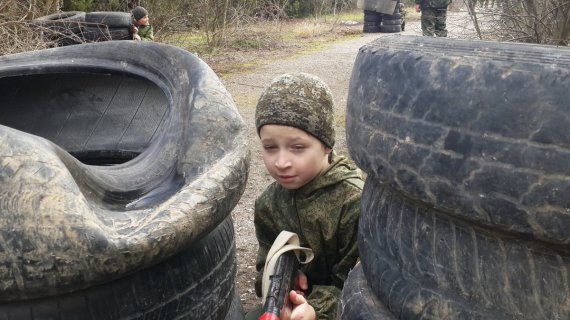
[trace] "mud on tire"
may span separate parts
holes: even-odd
[[[0,192],[0,264],[5,271],[0,274],[0,301],[5,305],[40,299],[52,299],[120,280],[126,276],[152,267],[180,254],[207,235],[226,219],[243,193],[249,165],[249,152],[246,147],[245,126],[231,98],[213,71],[202,61],[186,51],[167,45],[126,41],[112,41],[37,51],[0,57],[0,90],[8,102],[0,105]],[[218,290],[212,285],[202,296]],[[225,280],[229,269],[224,267],[221,273]],[[29,86],[34,88],[33,94],[24,94]],[[231,301],[230,286],[224,292]]]
[[[357,264],[350,272],[342,290],[342,295],[337,316],[337,320],[395,320],[397,319],[376,296],[370,287],[367,280],[364,275],[361,264]]]
[[[568,111],[568,89],[570,85],[570,51],[546,46],[422,37],[394,36],[381,38],[361,48],[354,65],[347,104],[347,137],[350,153],[360,167],[384,183],[407,196],[430,205],[450,215],[511,234],[564,245],[570,244],[570,214],[570,137]]]
[[[241,302],[235,300],[235,245],[232,219],[228,218],[213,231],[176,256],[149,268],[115,281],[81,291],[54,297],[21,302],[0,304],[0,319],[36,320],[41,319],[112,320],[125,319],[172,319],[179,318],[200,320],[205,319],[223,319],[234,320],[238,318]]]
[[[496,230],[481,228],[457,219],[452,218],[424,204],[419,203],[404,196],[398,192],[369,175],[364,188],[358,241],[363,269],[373,291],[399,319],[417,319],[427,315],[435,319],[451,318],[456,319],[563,319],[570,317],[564,303],[569,298],[570,276],[570,258],[566,249],[512,237]]]

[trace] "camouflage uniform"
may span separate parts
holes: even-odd
[[[143,26],[138,29],[138,34],[140,37],[142,41],[154,41],[153,28],[151,25],[145,25],[147,26]]]
[[[142,25],[138,26],[137,23],[134,23],[134,26],[136,26],[138,30],[138,34],[142,42],[143,41],[153,41],[154,39],[153,28],[151,25]],[[136,6],[131,12],[132,17],[134,21],[135,22],[148,15],[148,11],[143,7],[139,6]]]
[[[430,36],[447,37],[446,20],[447,11],[447,7],[451,4],[452,0],[415,0],[415,5],[419,4],[421,7],[421,23],[422,31],[424,36]]]
[[[318,319],[334,319],[342,287],[350,269],[354,266],[358,258],[357,237],[357,228],[360,209],[360,199],[363,182],[359,171],[344,158],[333,153],[331,159],[332,163],[324,173],[298,190],[287,190],[275,182],[269,186],[261,196],[256,200],[254,221],[259,248],[256,266],[258,272],[255,285],[257,295],[261,297],[261,279],[267,253],[280,231],[286,230],[299,234],[302,246],[311,248],[315,254],[314,260],[302,268],[309,280],[310,292],[307,299],[316,311]]]

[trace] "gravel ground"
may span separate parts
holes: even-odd
[[[247,125],[252,157],[249,176],[245,192],[232,214],[234,221],[236,233],[237,257],[238,268],[237,277],[237,287],[245,310],[249,311],[262,301],[256,297],[254,290],[255,266],[256,253],[258,248],[253,223],[253,208],[255,199],[272,180],[267,173],[263,164],[254,125],[255,104],[264,86],[272,79],[278,75],[290,72],[307,72],[318,76],[329,85],[335,98],[336,108],[336,144],[335,149],[339,154],[347,155],[344,123],[347,98],[350,77],[354,61],[360,47],[380,37],[389,36],[389,34],[369,33],[357,38],[333,44],[317,52],[280,60],[263,66],[251,72],[233,76],[223,80],[224,84],[234,99],[243,118]],[[455,28],[451,26],[466,26],[457,17],[460,13],[450,13],[448,20],[449,37],[465,37],[464,29]],[[406,31],[401,33],[407,35],[421,35],[421,29],[418,21],[407,21]],[[466,18],[463,13],[461,19]],[[362,29],[362,25],[356,27]]]

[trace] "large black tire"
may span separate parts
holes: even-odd
[[[427,206],[404,197],[399,193],[370,175],[367,179],[362,196],[358,243],[364,273],[375,293],[399,319],[508,319],[529,320],[570,319],[570,311],[566,306],[570,296],[570,257],[566,249],[524,239],[518,239],[501,232],[480,228],[461,220],[452,218]]]
[[[132,25],[132,18],[130,13],[122,12],[88,12],[85,16],[85,23],[94,27],[98,25],[106,26],[109,28],[124,28],[129,29]]]
[[[90,42],[108,41],[115,40],[132,40],[132,34],[129,28],[121,27],[107,27],[104,25],[99,26],[87,26],[83,29],[82,36],[85,41]]]
[[[211,320],[218,319],[237,319],[241,305],[239,300],[235,301],[235,244],[232,218],[228,218],[204,238],[196,242],[189,248],[169,259],[151,267],[112,282],[77,292],[48,298],[20,302],[0,304],[0,319],[35,320],[45,319],[60,320],[68,319],[85,320],[154,319],[160,320],[181,319]]]
[[[570,137],[568,111],[568,89],[570,85],[570,51],[549,46],[461,40],[425,37],[394,36],[381,38],[361,48],[354,65],[347,104],[347,143],[351,154],[359,166],[388,185],[409,197],[428,204],[447,214],[514,235],[564,245],[570,244],[570,214]]]
[[[340,320],[395,320],[397,319],[375,295],[371,289],[364,275],[361,264],[357,264],[350,272],[343,288],[337,319]]]
[[[0,91],[4,98],[0,106],[0,233],[2,250],[0,254],[0,302],[47,297],[94,287],[156,264],[178,254],[206,235],[227,217],[243,193],[249,165],[249,152],[246,146],[245,126],[230,96],[212,70],[200,59],[184,50],[152,42],[108,41],[25,53],[0,57]],[[114,166],[93,164],[108,164],[108,158],[121,160]]]

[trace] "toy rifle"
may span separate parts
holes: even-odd
[[[289,300],[289,292],[294,289],[294,283],[297,273],[299,263],[293,251],[289,251],[282,254],[278,259],[275,266],[273,274],[269,276],[270,283],[263,308],[263,313],[257,320],[287,320],[291,313],[291,303]]]

